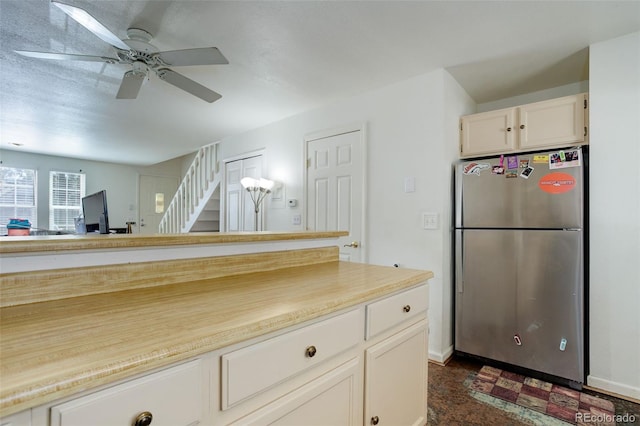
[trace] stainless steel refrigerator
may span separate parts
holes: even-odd
[[[463,162],[455,167],[455,350],[563,378],[578,385],[585,381],[584,326],[585,182],[586,176],[584,151],[580,148],[497,157]]]

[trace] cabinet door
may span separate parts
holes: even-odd
[[[461,156],[465,157],[507,152],[515,149],[514,140],[516,132],[514,127],[515,121],[515,109],[513,108],[499,110],[465,116],[461,118]]]
[[[426,424],[427,399],[427,320],[425,319],[397,333],[366,350],[365,395],[365,425],[422,425]]]
[[[361,424],[361,378],[360,357],[357,357],[328,372],[299,389],[281,398],[261,409],[237,421],[233,425],[263,425],[294,426],[303,425],[307,426],[342,425],[352,425]]]
[[[554,146],[559,147],[568,144],[585,142],[585,128],[586,94],[580,94],[529,104],[519,107],[519,149],[541,148]]]

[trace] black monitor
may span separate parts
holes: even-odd
[[[109,228],[107,204],[106,190],[100,191],[82,198],[82,203],[85,226],[87,233],[98,232],[102,234],[109,234]]]

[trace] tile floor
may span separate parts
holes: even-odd
[[[430,363],[429,368],[428,387],[428,426],[440,425],[445,426],[461,425],[470,426],[483,426],[492,425],[503,426],[518,425],[565,426],[569,424],[547,416],[489,397],[481,400],[473,397],[470,393],[468,388],[483,364],[477,361],[465,358],[455,357],[444,367]],[[618,425],[640,425],[640,405],[605,395],[597,395],[613,402],[616,409],[616,414],[621,415],[627,413],[635,417],[635,421],[631,423],[619,422]],[[596,394],[585,389],[585,393]]]

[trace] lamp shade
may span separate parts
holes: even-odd
[[[274,181],[268,180],[269,179],[260,178],[259,183],[260,188],[269,191],[273,188],[274,184]]]
[[[241,179],[241,185],[245,188],[254,188],[258,186],[258,182],[256,179],[249,177],[245,177]]]

